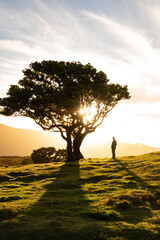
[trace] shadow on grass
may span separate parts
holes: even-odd
[[[146,217],[150,216],[150,209],[149,211],[145,208],[142,214],[142,209],[138,209],[137,212],[133,209],[117,210],[121,212],[122,218],[119,219],[116,215],[117,212],[112,210],[107,213],[98,211],[94,212],[90,205],[90,201],[86,198],[86,194],[81,185],[82,181],[80,178],[80,170],[79,161],[71,162],[72,163],[67,162],[62,165],[59,172],[55,172],[55,169],[49,168],[46,177],[52,181],[51,183],[44,186],[45,190],[44,194],[40,198],[30,209],[29,211],[16,217],[12,212],[4,213],[14,217],[9,221],[3,223],[0,228],[0,240],[65,240],[69,239],[74,240],[107,240],[109,235],[112,239],[125,239],[140,239],[141,235],[147,236],[150,234],[148,239],[157,240],[157,234],[155,236],[146,229],[135,228],[134,225],[128,225],[128,223],[133,223],[133,218],[137,215],[136,223],[141,222]],[[138,182],[140,186],[144,188],[148,187],[148,184],[142,179],[135,174],[128,168],[127,164],[122,163],[118,160],[114,160]],[[24,176],[22,180],[30,182],[29,176]],[[122,224],[125,222],[123,230],[118,224]],[[98,175],[98,181],[103,180]],[[37,185],[41,178],[37,178]],[[97,181],[93,178],[88,181]],[[133,230],[136,229],[136,231],[133,237]],[[108,221],[113,221],[112,223],[108,223]],[[17,176],[19,181],[20,176]],[[45,177],[44,173],[43,177]]]
[[[46,190],[39,200],[32,209],[31,214],[33,213],[37,213],[41,215],[45,214],[45,216],[49,215],[58,216],[65,216],[69,217],[72,216],[70,215],[75,216],[77,211],[76,212],[77,209],[79,213],[79,209],[81,205],[86,206],[88,205],[88,200],[85,198],[83,190],[81,189],[80,178],[80,170],[78,161],[75,161],[70,163],[66,162],[61,168],[58,174],[53,173],[53,177],[55,178],[52,183],[48,184],[44,186],[45,190]],[[52,177],[52,174],[49,176]]]
[[[123,217],[126,221],[126,222],[131,223],[137,224],[141,222],[147,217],[151,217],[152,215],[152,206],[154,203],[154,195],[148,191],[152,190],[152,186],[146,182],[146,181],[130,170],[128,164],[124,163],[117,159],[113,160],[120,165],[122,169],[126,171],[130,176],[126,178],[130,180],[131,180],[127,186],[126,185],[126,189],[131,188],[134,190],[141,189],[142,193],[137,194],[133,192],[131,195],[123,194],[119,196],[118,195],[119,201],[117,205],[120,212]]]
[[[130,170],[127,163],[123,163],[123,162],[117,159],[114,159],[114,161],[120,165],[122,169],[126,171],[130,176],[131,174],[131,177],[127,179],[129,179],[135,181],[137,183],[138,187],[140,187],[145,190],[145,189],[150,188],[151,188],[153,187],[149,185],[146,181]],[[132,185],[132,182],[131,183]]]
[[[4,226],[3,230],[0,235],[0,240],[9,240],[13,239],[20,240],[48,240],[52,239],[56,240],[73,239],[92,239],[92,235],[98,236],[100,232],[99,226],[95,224],[92,220],[88,222],[87,215],[90,211],[89,202],[85,196],[85,192],[82,190],[80,180],[80,169],[78,160],[73,162],[66,162],[60,169],[58,173],[54,171],[48,174],[49,179],[54,179],[51,183],[44,186],[45,190],[44,194],[40,198],[31,208],[29,211],[18,216],[14,219],[6,222],[3,226]],[[25,179],[20,179],[25,182],[28,180],[30,182],[31,179],[25,177]],[[38,177],[37,180],[41,180]]]

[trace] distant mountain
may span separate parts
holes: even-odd
[[[139,143],[134,144],[118,142],[116,150],[116,156],[134,156],[148,153],[153,152],[160,151],[160,148],[152,147]],[[112,156],[111,149],[111,142],[107,142],[105,145],[105,143],[89,146],[84,147],[83,152],[84,156],[87,157],[93,157],[97,158],[99,157],[101,158],[106,157],[110,157]]]
[[[22,156],[28,156],[32,153],[33,149],[36,149],[41,147],[45,147],[54,146],[56,149],[65,147],[65,141],[61,140],[61,137],[56,133],[47,132],[43,131],[32,130],[24,129],[20,129],[6,126],[2,124],[0,124],[0,156],[11,156],[15,155]]]
[[[42,147],[46,147],[53,146],[57,149],[66,147],[66,142],[61,138],[60,134],[42,131],[32,130],[21,129],[5,126],[7,125],[0,124],[0,156],[28,156],[32,153],[33,149],[36,149]],[[85,158],[93,157],[91,158],[111,157],[110,142],[104,143],[105,142],[100,142],[96,144],[92,144],[86,141],[82,145],[81,149],[83,154]],[[141,144],[118,143],[116,152],[118,157],[119,156],[138,155],[156,151],[160,151],[160,148],[151,147]]]

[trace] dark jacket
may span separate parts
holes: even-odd
[[[113,139],[111,147],[112,149],[116,149],[117,142],[118,141],[114,140]]]

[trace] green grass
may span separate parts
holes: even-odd
[[[160,240],[160,152],[138,156],[122,157],[116,160],[110,159],[84,159],[77,162],[63,164],[63,162],[43,164],[30,164],[22,166],[16,166],[0,167],[0,240],[64,240],[68,239],[75,240],[144,240]]]

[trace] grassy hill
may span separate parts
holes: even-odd
[[[61,240],[127,240],[160,240],[160,152],[156,152],[149,154],[131,157],[121,157],[116,160],[110,159],[86,159],[71,163],[56,163],[18,166],[0,167],[0,189],[1,193],[0,198],[0,240]]]

